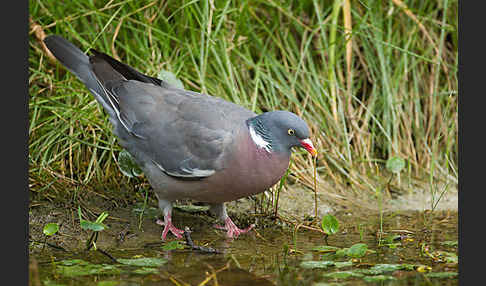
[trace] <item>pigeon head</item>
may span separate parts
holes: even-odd
[[[274,111],[261,114],[248,120],[248,124],[250,135],[252,139],[258,147],[265,149],[268,152],[282,152],[290,154],[292,147],[301,147],[307,150],[312,156],[316,156],[317,152],[313,145],[312,141],[309,139],[310,135],[309,128],[306,122],[292,112],[284,111]]]

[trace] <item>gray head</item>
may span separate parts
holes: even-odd
[[[251,136],[256,145],[270,152],[284,152],[290,154],[292,147],[303,147],[310,153],[315,156],[317,153],[310,139],[309,140],[310,134],[308,124],[295,114],[288,111],[274,111],[261,114],[248,120],[248,124]]]

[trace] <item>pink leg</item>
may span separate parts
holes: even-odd
[[[166,214],[165,216],[164,214],[164,221],[158,220],[155,222],[160,225],[161,225],[165,226],[164,227],[161,238],[164,242],[165,240],[167,235],[169,231],[173,234],[178,238],[182,238],[182,233],[183,235],[184,231],[177,228],[172,224],[171,220],[171,216],[170,214]]]
[[[225,222],[225,226],[223,227],[224,226],[215,225],[214,227],[218,229],[225,230],[227,231],[227,237],[230,238],[235,238],[239,236],[241,234],[249,232],[249,231],[255,227],[255,224],[252,224],[248,227],[244,229],[239,229],[234,223],[229,216],[224,220]]]

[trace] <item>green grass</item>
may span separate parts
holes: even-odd
[[[401,1],[349,1],[349,9],[338,1],[258,1],[75,1],[29,0],[30,18],[48,34],[59,34],[79,45],[84,50],[94,47],[116,57],[144,73],[155,76],[163,69],[173,72],[184,84],[186,89],[208,93],[237,103],[257,112],[279,109],[291,110],[302,116],[311,126],[313,140],[320,151],[318,167],[320,182],[327,181],[338,187],[320,192],[362,193],[372,195],[382,178],[388,178],[383,164],[391,156],[403,157],[410,165],[407,178],[426,178],[432,174],[435,180],[457,183],[458,152],[457,139],[457,59],[457,0],[431,1],[406,1],[407,9],[400,7]],[[115,159],[120,151],[106,117],[89,92],[73,75],[49,61],[34,33],[29,33],[29,119],[29,174],[31,190],[39,192],[52,187],[60,180],[74,184],[103,183],[116,183],[124,179],[117,168]],[[294,155],[290,182],[299,182],[313,189],[312,160],[305,155]],[[350,17],[351,38],[347,36],[343,20],[345,14]]]

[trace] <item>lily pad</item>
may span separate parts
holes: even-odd
[[[444,241],[439,244],[441,244],[447,246],[458,246],[458,241],[456,240],[454,241]]]
[[[138,274],[144,275],[151,274],[157,274],[161,272],[156,268],[147,267],[143,267],[138,269],[137,269],[133,271],[133,273]]]
[[[332,246],[323,245],[321,246],[317,246],[313,248],[312,249],[312,250],[322,252],[335,252],[341,248]]]
[[[339,268],[351,266],[353,265],[353,262],[351,261],[345,261],[341,262],[335,262],[335,267]]]
[[[154,267],[160,266],[166,263],[167,263],[168,260],[164,258],[157,258],[153,257],[155,258],[143,258],[125,259],[122,258],[116,260],[118,262],[122,264],[135,266]]]
[[[364,275],[358,272],[352,271],[339,271],[337,272],[327,273],[323,275],[325,277],[337,279],[344,279],[352,277],[363,277]]]
[[[360,258],[364,256],[365,255],[368,248],[366,244],[362,243],[359,243],[352,245],[347,251],[346,255],[350,257],[356,258]]]
[[[171,241],[162,246],[162,249],[166,251],[178,249],[184,249],[185,246],[179,241]]]
[[[120,274],[124,272],[115,265],[101,264],[91,264],[79,264],[70,266],[58,265],[56,269],[56,273],[68,277],[82,276],[89,275],[113,275]]]
[[[367,276],[363,278],[366,282],[379,282],[391,280],[398,280],[395,277],[387,275],[377,275],[375,276]]]
[[[334,265],[335,263],[332,261],[302,261],[300,265],[301,268],[311,269],[318,268],[324,268],[324,269]]]
[[[187,212],[192,213],[203,212],[208,211],[210,207],[205,205],[201,206],[189,204],[190,205],[174,205],[173,207],[181,210]]]
[[[97,284],[97,286],[113,286],[120,285],[121,282],[119,281],[114,281],[108,280],[106,281],[99,281]]]
[[[450,278],[455,277],[459,274],[456,272],[433,272],[425,274],[426,277],[431,278]]]
[[[431,254],[438,260],[443,261],[449,263],[458,263],[458,257],[455,253],[444,251],[436,251]]]
[[[414,270],[416,267],[416,265],[410,264],[377,264],[375,265],[368,270],[374,274],[380,274],[393,271],[400,270]]]
[[[79,265],[77,264],[85,265],[90,263],[81,259],[67,259],[69,260],[63,260],[58,262],[58,263],[66,266]]]

